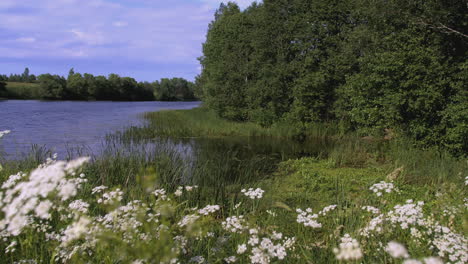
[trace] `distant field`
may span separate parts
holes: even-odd
[[[39,85],[38,83],[34,83],[12,82],[6,82],[7,84],[6,88],[8,93],[8,98],[17,99],[38,99],[42,96],[40,96],[40,90]]]

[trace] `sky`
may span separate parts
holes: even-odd
[[[88,73],[106,76],[111,73],[132,77],[139,81],[153,81],[162,78],[182,77],[191,80],[201,71],[197,58],[202,55],[202,44],[205,40],[207,28],[222,0],[11,0],[0,0],[0,74],[22,73],[27,66],[33,74],[49,73],[67,76],[69,68],[74,68],[75,72]],[[236,0],[240,7],[244,8],[251,4],[254,0]]]

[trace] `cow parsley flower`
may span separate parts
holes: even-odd
[[[222,227],[227,231],[234,233],[240,233],[248,228],[242,215],[240,216],[235,216],[227,217],[225,221],[222,222]]]
[[[381,196],[386,193],[390,193],[394,191],[398,191],[397,187],[396,189],[393,183],[388,183],[384,181],[382,181],[380,182],[375,184],[370,187],[369,189],[374,192],[377,196]]]
[[[263,190],[259,188],[256,189],[250,188],[248,190],[244,189],[241,190],[241,194],[242,193],[246,196],[253,200],[256,199],[261,199],[263,196],[264,190]]]
[[[208,214],[216,212],[216,211],[220,210],[220,206],[218,205],[207,205],[207,206],[199,210],[198,209],[198,213],[204,215],[208,215]]]
[[[237,252],[237,254],[242,254],[246,252],[247,251],[247,247],[246,244],[240,244],[242,245],[238,245]]]
[[[390,242],[389,242],[385,248],[385,251],[390,254],[393,258],[408,258],[409,256],[409,255],[406,249],[402,244],[392,241]]]
[[[359,244],[356,239],[353,239],[349,234],[345,234],[341,239],[341,243],[340,243],[338,248],[334,248],[333,252],[335,253],[337,261],[338,260],[357,260],[363,257],[363,255]]]
[[[312,210],[311,208],[307,208],[304,212],[302,209],[296,209],[297,214],[298,213],[296,221],[299,223],[302,223],[305,227],[319,228],[323,225],[316,220],[318,218],[318,214],[312,214]]]

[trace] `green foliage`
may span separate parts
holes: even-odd
[[[195,100],[194,90],[196,85],[182,78],[174,78],[170,79],[164,78],[159,81],[155,81],[155,82],[151,84],[153,86],[155,99],[159,101],[180,101]]]
[[[61,99],[65,97],[67,94],[66,88],[67,82],[66,84],[66,79],[58,75],[44,74],[38,76],[38,78],[42,92],[42,96],[44,99],[55,100]]]
[[[467,79],[460,75],[466,71],[468,39],[465,33],[468,8],[462,1],[445,1],[441,0],[419,1],[382,0],[312,1],[305,0],[283,1],[264,0],[260,5],[256,3],[242,12],[234,3],[223,4],[216,12],[214,21],[210,25],[200,61],[204,69],[196,81],[201,88],[204,102],[220,116],[231,120],[252,121],[266,127],[287,120],[304,124],[336,120],[363,135],[382,135],[385,129],[394,129],[414,140],[422,147],[437,146],[449,149],[456,155],[466,155],[466,135],[467,131],[465,113]]]
[[[0,96],[5,96],[6,90],[6,83],[2,81],[0,81]]]
[[[7,82],[6,85],[6,90],[4,94],[5,98],[18,99],[36,99],[41,98],[42,89],[41,89],[39,84],[37,83],[12,82]]]

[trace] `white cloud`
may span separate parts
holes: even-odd
[[[113,25],[116,27],[123,27],[128,26],[128,23],[124,21],[117,21],[113,22]]]
[[[109,65],[116,61],[139,61],[143,63],[153,63],[177,67],[173,65],[184,65],[192,71],[198,64],[197,57],[202,56],[202,44],[205,39],[206,31],[216,9],[222,1],[217,0],[124,0],[83,0],[0,0],[0,30],[5,37],[0,38],[0,58],[17,59],[34,59],[45,62],[50,59],[71,60],[84,57],[90,61],[104,61]],[[239,0],[240,7],[245,7],[254,1],[249,0]],[[136,64],[132,67],[141,67]]]
[[[32,37],[20,37],[22,38],[17,38],[16,40],[17,42],[26,43],[32,43],[36,41],[36,39]]]

